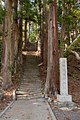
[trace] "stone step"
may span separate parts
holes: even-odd
[[[27,89],[27,87],[23,88],[25,87],[21,87],[16,90],[20,91],[19,90],[23,91],[28,90],[33,91],[37,90],[35,91],[42,90],[44,89],[42,88],[32,88],[28,87]]]
[[[44,96],[42,94],[38,95],[40,94],[36,95],[38,94],[34,95],[28,95],[30,96],[26,95],[19,95],[17,96],[17,100],[28,99],[33,99],[42,98]]]
[[[19,93],[39,93],[44,91],[42,90],[18,90],[17,89],[16,94]]]
[[[35,87],[36,86],[41,86],[41,83],[33,82],[35,83],[32,82],[30,83],[26,83],[19,85],[22,86],[26,86],[27,88],[27,84],[29,86],[30,85]]]
[[[16,95],[33,95],[38,94],[42,94],[42,92],[40,91],[29,92],[28,90],[28,92],[22,91],[16,91]]]
[[[41,83],[41,81],[39,80],[36,79],[38,78],[31,80],[30,81],[30,77],[29,79],[25,79],[22,81],[20,82],[25,83],[31,83],[32,81],[32,83],[36,82],[37,83]]]
[[[36,79],[39,79],[37,78],[33,78],[33,81],[32,79],[31,81],[32,78],[27,78],[22,81],[20,82],[24,83],[28,83],[32,82],[32,83],[36,82],[37,83],[41,83],[41,81]]]
[[[40,86],[36,86],[38,85],[34,86],[31,86],[31,85],[27,87],[28,86],[23,85],[25,86],[20,86],[19,89],[24,89],[24,88],[28,89],[32,88],[30,89],[37,89],[42,87]]]

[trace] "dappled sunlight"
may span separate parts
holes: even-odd
[[[27,51],[22,51],[22,54],[26,56],[27,55]]]
[[[13,94],[10,92],[5,92],[6,97],[7,96],[11,96]]]
[[[35,56],[39,56],[39,52],[37,51],[22,51],[22,54],[26,56],[28,55]]]

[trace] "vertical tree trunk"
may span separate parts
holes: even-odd
[[[65,23],[64,19],[65,15],[65,0],[62,0],[62,20],[61,33],[61,46],[62,46],[60,50],[60,56],[63,57],[64,49],[64,44],[65,32]]]
[[[19,36],[18,49],[18,60],[19,64],[22,64],[22,18],[20,18],[19,21]]]
[[[14,68],[14,72],[16,72],[17,66],[18,50],[18,46],[19,38],[19,34],[18,21],[18,15],[17,11],[18,5],[18,0],[14,1],[13,2],[13,7],[14,5],[13,13],[13,17],[12,30],[12,41],[13,55],[13,60]],[[16,58],[16,59],[15,60],[15,58]]]
[[[51,63],[53,63],[52,50],[52,17],[51,12],[52,8],[51,10],[51,3],[50,6],[49,14],[48,23],[48,52],[47,65],[47,74],[45,86],[45,95],[49,94],[50,91],[51,93],[51,89],[49,88],[51,88],[52,74],[52,68],[53,64]]]
[[[53,48],[53,71],[52,84],[51,83],[52,87],[53,94],[57,92],[59,89],[59,56],[58,43],[58,32],[57,19],[57,4],[54,0],[53,6],[52,4],[52,9],[53,13],[52,14],[52,32],[53,30],[52,34],[53,38],[52,36],[53,40],[53,44],[52,42]]]
[[[26,49],[27,43],[28,43],[27,36],[27,19],[25,19],[25,44],[24,48]]]
[[[12,62],[11,55],[12,57],[11,44],[11,30],[12,16],[12,0],[5,0],[6,13],[4,23],[4,29],[3,36],[4,46],[3,55],[2,68],[3,82],[3,88],[6,89],[10,86],[12,85],[11,76],[11,66]]]
[[[31,25],[31,21],[29,21],[29,35],[28,40],[30,38],[30,33]],[[28,41],[28,42],[29,42],[30,41]]]
[[[43,38],[42,42],[43,40],[43,63],[46,68],[47,62],[47,46],[48,32],[48,28],[47,19],[47,15],[46,4],[46,0],[43,0],[43,5],[44,3],[43,10],[43,17],[44,15],[43,25],[42,30],[43,28],[42,32],[43,30],[42,36],[43,36],[42,40]]]
[[[22,64],[22,15],[20,15],[18,22],[19,31],[19,35],[18,48],[18,63],[19,65]],[[21,1],[20,0],[18,4],[19,6],[19,10],[23,10],[22,9]]]
[[[59,80],[58,78],[59,76],[58,71],[59,73],[58,68],[59,68],[58,65],[59,64],[58,61],[59,63],[58,56],[58,39],[57,35],[58,37],[57,30],[57,16],[56,7],[56,3],[52,4],[51,2],[50,7],[49,15],[48,28],[48,55],[47,70],[47,74],[45,86],[45,94],[49,94],[50,93],[55,94],[57,92],[59,85]]]

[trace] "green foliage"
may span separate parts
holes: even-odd
[[[27,19],[27,21],[32,21],[37,22],[38,20],[38,10],[37,9],[38,5],[37,7],[35,1],[31,2],[30,0],[24,0],[22,1],[21,2],[21,8],[19,12],[20,16],[24,19]]]
[[[69,0],[65,1],[64,7],[62,3],[62,0],[58,0],[58,22],[61,27],[62,21],[62,5],[64,8],[64,10],[65,14],[64,19],[66,30],[66,31],[69,30],[67,31],[71,31],[71,30],[76,28],[78,23],[80,20],[80,11],[78,8],[77,10],[76,1],[72,0]],[[69,29],[67,29],[67,28],[68,28]]]
[[[73,42],[80,32],[80,10],[78,6],[77,5],[76,0],[65,0],[67,1],[63,0],[58,0],[57,7],[58,5],[58,16],[57,14],[58,18],[58,25],[60,29],[59,31],[60,37],[59,39],[61,39],[62,36],[60,35],[64,34],[64,40],[62,40],[60,44],[60,48],[64,50],[66,48],[64,47],[65,45],[68,46]],[[65,53],[67,57],[70,53],[69,49],[68,51],[65,52],[67,53]],[[64,27],[63,30],[60,28]],[[79,44],[76,44],[76,48],[78,45]],[[74,45],[73,48],[75,48]],[[65,33],[62,33],[63,32]]]
[[[37,31],[38,32],[36,23],[33,22],[31,25],[30,35],[29,38],[30,42],[35,42],[36,41],[37,33],[38,35]]]
[[[5,11],[0,2],[0,24],[2,24],[5,14]]]
[[[64,54],[63,56],[67,58],[71,53],[68,49]]]
[[[59,14],[57,14],[59,26],[61,26],[62,18],[62,1],[60,0],[58,0],[57,7],[58,5],[58,9],[57,13]]]
[[[35,42],[36,38],[36,35],[34,31],[30,36],[30,42]]]
[[[47,3],[49,4],[53,2],[53,0],[48,0]]]

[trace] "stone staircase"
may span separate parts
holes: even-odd
[[[32,99],[39,98],[43,97],[43,91],[42,84],[40,79],[38,67],[36,59],[37,57],[35,55],[31,55],[31,51],[29,56],[28,54],[26,57],[26,62],[24,68],[23,75],[20,86],[19,87],[16,92],[16,96],[17,100],[20,99]]]
[[[36,82],[32,84],[33,83],[28,83],[24,82],[23,84],[23,81],[18,89],[17,88],[16,95],[17,99],[31,99],[38,98],[42,97],[42,92],[43,90],[40,85],[38,81],[36,84]]]

